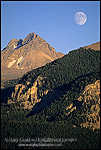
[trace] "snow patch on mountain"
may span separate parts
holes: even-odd
[[[7,68],[10,68],[16,61],[17,60],[13,60],[11,63],[10,61]]]
[[[23,57],[22,55],[18,60],[17,63],[18,64],[22,62],[24,58]]]

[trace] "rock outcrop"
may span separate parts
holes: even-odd
[[[20,39],[18,40],[13,38],[12,41],[11,39],[7,46],[7,48],[14,49],[19,47],[22,46],[22,41],[23,43],[22,39]]]
[[[97,80],[95,83],[91,84],[90,84],[87,86],[85,88],[82,96],[79,97],[78,100],[83,102],[82,104],[84,108],[87,111],[85,112],[80,116],[84,116],[85,114],[86,122],[81,124],[81,126],[86,127],[92,127],[93,129],[98,128],[96,129],[100,128],[100,114],[99,116],[100,112],[100,80]]]
[[[34,83],[32,84],[34,85],[29,84],[31,83],[29,82],[28,81],[26,85],[21,84],[17,84],[15,87],[14,92],[12,92],[11,99],[8,100],[8,103],[12,103],[16,101],[16,100],[21,102],[20,105],[22,106],[23,104],[23,108],[28,109],[34,108],[32,107],[37,103],[41,101],[41,97],[42,97],[48,93],[48,90],[44,90],[40,89],[44,84],[44,78],[39,76],[38,76]]]

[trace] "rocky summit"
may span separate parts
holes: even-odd
[[[6,79],[9,78],[9,79],[21,77],[23,74],[30,70],[35,69],[44,65],[54,60],[63,56],[65,55],[61,53],[57,53],[54,48],[39,36],[35,33],[34,32],[29,34],[28,35],[24,40],[20,39],[19,40],[15,39],[13,39],[8,43],[7,47],[2,50],[1,55],[1,71],[2,79]]]

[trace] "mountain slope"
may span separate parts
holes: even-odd
[[[84,47],[85,49],[89,49],[90,48],[96,50],[100,50],[100,42],[96,42],[98,43],[94,43],[90,45]]]
[[[54,48],[53,48],[44,40],[36,34],[34,33],[30,33],[22,42],[22,39],[18,40],[17,39],[13,39],[9,42],[7,46],[1,53],[1,74],[3,77],[12,76],[14,75],[14,79],[17,73],[17,77],[22,75],[22,71],[24,73],[28,71],[29,70],[37,68],[42,66],[54,60],[63,56],[63,54],[61,53],[57,53]]]
[[[44,148],[55,149],[100,149],[100,134],[99,125],[100,96],[100,52],[94,50],[81,48],[71,52],[63,57],[56,60],[44,66],[30,71],[25,74],[19,81],[15,80],[11,80],[10,82],[6,82],[6,89],[1,90],[3,91],[4,102],[2,98],[1,113],[1,117],[2,121],[1,126],[1,140],[2,149],[22,149],[22,145],[20,148],[20,144],[22,144],[24,149],[28,148],[31,149],[36,149],[35,144],[41,144],[46,145],[48,140],[48,142],[51,146],[44,147]],[[9,103],[5,103],[7,99]],[[41,145],[39,149],[43,149]],[[24,144],[27,140],[27,145]],[[14,87],[10,87],[11,84]]]
[[[54,96],[55,95],[61,96],[61,91],[57,90],[58,87],[64,85],[64,84],[68,84],[76,79],[87,75],[88,74],[97,73],[95,72],[100,72],[100,53],[101,52],[92,50],[86,51],[85,49],[81,48],[82,49],[75,50],[71,52],[63,57],[54,61],[47,65],[42,67],[35,70],[33,70],[27,73],[20,79],[19,84],[18,83],[15,87],[15,89],[12,93],[11,98],[8,103],[12,102],[19,101],[21,100],[25,106],[27,108],[31,109],[35,104],[39,102],[43,99],[46,99],[47,103],[50,103]],[[54,93],[53,91],[54,88]]]

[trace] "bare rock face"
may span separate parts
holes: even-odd
[[[40,87],[42,87],[44,83],[44,78],[39,76],[37,78],[31,87],[30,86],[30,82],[26,82],[28,83],[25,85],[21,84],[17,84],[15,87],[15,89],[11,96],[11,99],[7,101],[9,102],[7,103],[14,103],[16,100],[21,102],[20,105],[23,105],[23,108],[28,109],[34,108],[32,107],[37,103],[41,101],[41,97],[47,94],[48,92],[48,90],[42,91],[44,90],[40,90]]]
[[[23,45],[27,43],[28,45],[28,41],[29,42],[33,39],[35,39],[38,35],[35,33],[29,33],[27,37],[25,38],[24,39],[22,45],[23,43]]]
[[[57,53],[53,47],[52,47],[44,40],[35,33],[34,32],[29,34],[28,35],[24,40],[20,39],[19,40],[15,39],[13,39],[9,42],[7,46],[1,53],[1,76],[7,78],[17,78],[22,76],[22,71],[23,73],[23,74],[30,70],[35,69],[44,65],[54,60],[63,56],[65,55],[61,53]]]
[[[84,114],[81,115],[85,115],[86,119],[86,122],[82,124],[80,125],[84,127],[89,127],[87,126],[94,128],[92,129],[98,128],[96,129],[100,128],[100,115],[99,117],[100,111],[100,80],[97,80],[95,83],[91,84],[90,84],[87,86],[86,86],[82,96],[80,96],[78,100],[80,101],[84,101],[83,102],[82,106],[83,105],[85,109],[87,109],[86,113]]]
[[[80,110],[79,118],[80,116],[80,119],[84,120],[84,117],[85,119],[84,123],[80,124],[80,126],[87,127],[85,128],[90,127],[94,130],[95,129],[100,129],[100,114],[99,116],[100,112],[100,80],[97,80],[95,83],[87,85],[84,90],[80,97],[78,98],[76,103],[82,103],[83,114]],[[66,116],[69,117],[67,116],[74,112],[75,113],[76,108],[77,110],[76,104],[75,106],[73,102],[67,107],[66,108]]]
[[[18,47],[22,46],[22,39],[16,40],[18,39],[14,39],[10,40],[10,41],[7,46],[8,50],[10,47],[10,49],[14,49]]]

